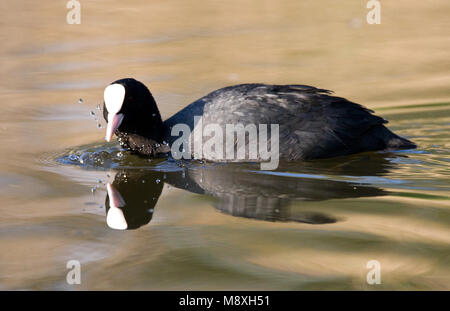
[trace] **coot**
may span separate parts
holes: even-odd
[[[144,84],[132,78],[116,80],[105,88],[103,114],[107,123],[106,140],[110,141],[116,133],[122,146],[142,155],[150,156],[173,155],[173,144],[179,139],[179,135],[173,135],[173,131],[177,124],[183,124],[182,129],[189,129],[188,138],[191,144],[194,139],[194,132],[200,127],[204,129],[211,125],[224,129],[219,138],[226,134],[226,126],[241,124],[248,130],[253,129],[246,126],[253,124],[260,135],[262,125],[278,125],[278,128],[270,128],[271,133],[277,132],[277,143],[279,158],[285,160],[303,160],[341,156],[360,152],[390,149],[407,149],[417,147],[414,143],[395,134],[385,127],[386,120],[373,114],[371,110],[340,97],[332,96],[331,91],[304,85],[289,85],[243,84],[226,87],[215,91],[195,101],[168,119],[163,121],[153,96]],[[256,159],[250,157],[249,148],[245,148],[245,159],[225,157],[223,148],[215,146],[213,152],[204,149],[197,158],[215,161],[236,161],[249,160],[264,161],[258,154]],[[230,141],[233,148],[237,145],[248,147],[258,139],[247,132],[243,138],[233,134]],[[193,154],[194,150],[181,150],[177,151]],[[267,142],[274,140],[274,136],[268,136]]]

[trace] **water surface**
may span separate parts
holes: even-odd
[[[118,1],[82,2],[82,25],[67,25],[65,2],[39,1],[39,10],[33,1],[10,2],[0,5],[0,54],[0,144],[0,196],[2,203],[0,222],[0,289],[270,289],[274,290],[344,289],[450,289],[450,203],[450,78],[449,1],[399,1],[382,3],[382,25],[365,24],[366,6],[359,1],[307,1],[249,2],[134,1],[128,5]],[[251,82],[308,84],[334,90],[336,94],[369,107],[389,121],[389,128],[419,144],[416,150],[368,153],[304,163],[282,163],[277,171],[260,171],[256,164],[218,164],[141,158],[120,150],[117,143],[104,143],[104,123],[97,105],[102,103],[103,86],[121,77],[134,77],[148,84],[164,118],[212,90],[231,84]],[[112,210],[106,185],[122,198],[123,217],[131,230],[114,230],[107,225],[107,214]],[[79,259],[82,269],[82,285],[66,284],[66,262]],[[366,284],[367,262],[374,259],[381,263],[382,284]]]

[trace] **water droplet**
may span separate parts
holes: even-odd
[[[94,193],[95,193],[95,192],[97,189],[96,185],[95,187],[94,185],[91,189],[91,192]]]
[[[83,101],[80,97],[80,99],[78,99],[78,103],[81,104],[83,103]]]
[[[142,183],[145,183],[147,181],[143,180],[142,179]]]
[[[96,108],[97,110],[101,110],[101,107],[99,103]]]
[[[155,180],[156,184],[159,184],[161,180],[159,179],[157,179]]]
[[[79,159],[79,157],[77,155],[73,154],[72,154],[68,156],[69,160],[72,161],[78,161]]]
[[[91,116],[95,116],[95,112],[93,111],[91,111],[90,114]]]
[[[99,122],[97,125],[97,128],[102,128],[102,126]]]
[[[102,183],[102,180],[100,179],[99,178],[98,183]]]

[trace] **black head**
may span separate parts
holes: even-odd
[[[136,134],[148,138],[158,138],[162,130],[162,120],[154,98],[148,89],[143,83],[131,78],[126,78],[115,81],[105,88],[104,95],[104,101],[103,114],[106,121],[108,122],[106,136],[106,140],[109,142],[114,134],[119,135]]]

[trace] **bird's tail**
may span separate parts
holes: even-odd
[[[377,145],[379,147],[376,149],[413,149],[417,147],[415,143],[405,138],[398,136],[383,125],[379,125],[371,129],[366,137],[365,141],[370,143],[370,146],[373,146]]]
[[[390,138],[386,143],[387,148],[385,149],[413,149],[417,147],[417,145],[411,141],[407,139],[394,134],[395,137]]]

